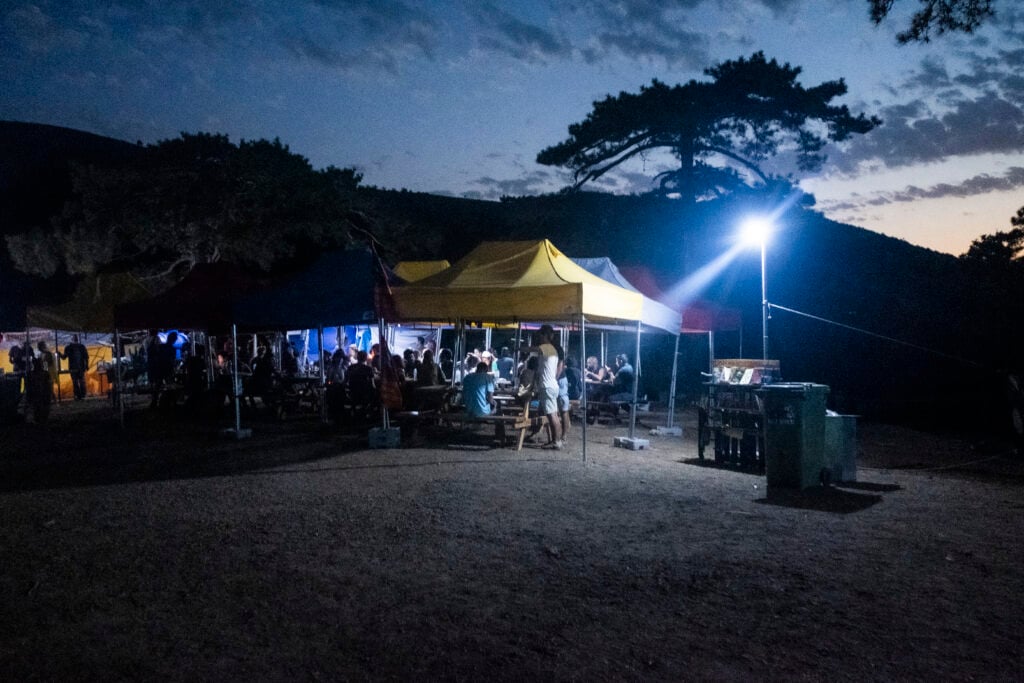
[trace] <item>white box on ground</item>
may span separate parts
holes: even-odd
[[[614,444],[617,447],[625,448],[631,450],[644,450],[649,448],[650,441],[646,439],[623,437],[615,437]]]
[[[680,426],[659,426],[650,430],[650,434],[658,436],[683,436],[683,428]]]
[[[396,428],[371,428],[368,435],[369,447],[375,449],[398,448],[400,445],[400,429]]]

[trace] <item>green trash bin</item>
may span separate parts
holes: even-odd
[[[823,484],[823,477],[830,477],[830,472],[823,473],[828,467],[825,458],[825,434],[826,400],[829,390],[827,385],[791,382],[766,385],[761,389],[765,426],[765,459],[767,488],[800,490]]]

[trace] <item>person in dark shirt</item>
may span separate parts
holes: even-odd
[[[349,399],[353,407],[365,415],[376,402],[376,387],[374,383],[375,374],[373,368],[367,363],[368,355],[366,351],[360,350],[357,354],[357,362],[348,368],[346,380]]]
[[[75,400],[83,400],[86,395],[86,389],[85,374],[88,368],[88,352],[86,346],[81,344],[78,335],[72,335],[72,342],[66,345],[62,353],[57,353],[60,357],[68,362],[68,368],[72,381]]]
[[[511,356],[510,348],[506,347],[502,347],[500,351],[500,356],[495,362],[497,369],[499,378],[510,382],[513,380],[513,376],[515,369],[515,363]]]
[[[628,358],[626,354],[620,354],[615,358],[616,370],[609,398],[608,400],[615,403],[624,403],[631,402],[633,398],[635,376],[635,372],[633,368],[629,363]]]

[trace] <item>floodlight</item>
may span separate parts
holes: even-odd
[[[745,220],[741,226],[740,235],[743,242],[750,246],[764,246],[772,231],[772,223],[768,219],[756,217]]]

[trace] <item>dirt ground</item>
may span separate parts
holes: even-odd
[[[432,434],[420,447],[367,451],[365,436],[323,428],[314,421],[251,421],[251,440],[221,439],[216,425],[191,423],[179,416],[136,409],[121,429],[105,401],[58,405],[47,425],[0,425],[0,680],[290,680],[394,679],[407,680],[1024,680],[1024,545],[1024,460],[998,441],[932,435],[894,426],[859,423],[858,481],[798,494],[767,496],[764,476],[700,465],[692,428],[682,437],[652,436],[649,450],[631,451],[611,446],[626,426],[588,428],[587,462],[582,462],[578,424],[565,451],[495,449],[472,435]],[[644,425],[664,424],[664,415],[647,414]]]

